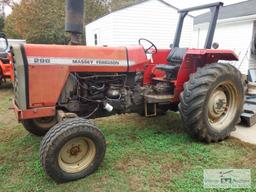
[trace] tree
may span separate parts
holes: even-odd
[[[111,0],[109,4],[110,10],[113,11],[114,11],[127,6],[140,2],[144,1],[142,0]]]
[[[107,1],[105,0],[85,0],[85,16],[84,21],[85,19],[85,24],[87,24],[109,13]]]
[[[64,29],[65,13],[65,0],[35,0],[31,1],[23,0],[18,4],[11,0],[3,0],[14,9],[11,15],[7,17],[5,24],[4,30],[9,38],[17,38],[26,39],[30,43],[45,43],[66,44],[69,40],[69,35],[65,33]],[[84,23],[87,24],[106,14],[110,12],[135,3],[142,1],[143,0],[85,0],[85,14]]]
[[[1,15],[0,17],[0,32],[2,32],[4,27],[4,19]]]
[[[8,36],[14,38],[19,38],[26,39],[30,43],[46,43],[65,44],[69,41],[69,36],[64,32],[65,10],[65,0],[36,0],[30,1],[22,0],[20,4],[13,4],[13,11],[11,15],[7,17],[6,21],[6,25],[4,29]],[[108,11],[106,4],[99,0],[85,0],[85,24],[90,22],[107,13]]]

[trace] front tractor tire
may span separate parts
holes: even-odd
[[[25,129],[30,133],[37,136],[44,136],[53,126],[57,124],[57,117],[55,116],[51,117],[47,117],[35,119],[23,120],[22,123]]]
[[[104,136],[99,129],[96,128],[91,122],[84,119],[78,118],[72,118],[59,123],[50,130],[43,139],[41,143],[40,150],[40,158],[41,164],[47,175],[57,182],[60,183],[67,182],[79,179],[87,176],[94,172],[100,165],[105,155],[106,148],[106,144]]]
[[[189,81],[184,86],[184,90],[181,94],[181,101],[179,105],[179,110],[186,129],[191,136],[207,143],[214,142],[218,142],[223,140],[230,136],[230,133],[235,130],[235,124],[239,121],[241,112],[242,112],[244,101],[244,88],[241,73],[236,68],[229,64],[215,63],[216,64],[211,64],[199,69],[196,73],[191,75]]]

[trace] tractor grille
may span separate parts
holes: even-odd
[[[25,56],[23,52],[22,54],[22,49],[24,49],[21,44],[18,46],[14,46],[13,48],[14,60],[13,64],[14,76],[14,88],[15,102],[18,107],[23,110],[27,109],[27,97],[26,92],[27,88],[26,84],[27,74],[27,69],[24,64],[24,60]]]
[[[14,91],[14,96],[15,102],[18,106],[18,93],[19,95],[18,88],[19,85],[18,82],[17,74],[18,76],[17,71],[17,64],[15,58],[13,60],[13,67],[14,79],[13,83]]]

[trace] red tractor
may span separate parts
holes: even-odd
[[[244,88],[240,72],[230,64],[220,62],[225,61],[239,60],[234,51],[211,49],[219,11],[223,3],[217,3],[180,10],[180,16],[174,41],[171,49],[159,49],[148,40],[140,39],[138,46],[116,47],[93,47],[77,45],[79,33],[83,32],[83,10],[84,4],[83,0],[67,0],[66,31],[71,32],[71,45],[37,45],[27,44],[14,47],[13,52],[15,58],[14,65],[14,88],[15,92],[14,107],[18,119],[30,133],[41,136],[45,135],[41,143],[40,152],[41,163],[46,173],[57,182],[66,182],[84,177],[92,173],[98,168],[104,157],[106,148],[106,143],[102,133],[90,119],[125,113],[137,113],[150,117],[160,115],[169,110],[179,111],[186,129],[191,136],[208,143],[222,141],[230,135],[239,119],[244,100]],[[180,48],[179,44],[184,20],[189,12],[209,8],[212,14],[204,49]],[[151,45],[147,48],[141,45],[146,41]],[[148,59],[147,55],[151,55],[153,59]]]
[[[4,33],[0,33],[0,84],[1,86],[2,82],[7,80],[8,79],[12,79],[13,81],[13,73],[12,62],[13,58],[10,52],[9,54],[8,51],[7,51],[9,47],[8,44],[8,40],[6,39],[6,35]]]

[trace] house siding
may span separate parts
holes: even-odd
[[[115,12],[100,19],[86,26],[87,45],[94,45],[93,42],[91,33],[97,28],[99,29],[100,33],[100,45],[119,46],[138,44],[138,39],[142,38],[146,38],[155,43],[158,48],[168,48],[172,42],[174,38],[177,23],[179,15],[176,9],[166,5],[158,0],[150,0]],[[182,37],[181,46],[190,47],[192,42],[193,28],[193,18],[189,16],[185,19],[184,27]],[[108,26],[106,23],[107,19],[109,24]]]
[[[254,62],[251,58],[251,54],[250,50],[252,38],[253,26],[253,21],[240,21],[242,22],[220,23],[218,24],[216,29],[214,38],[214,42],[218,42],[220,45],[219,49],[223,49],[234,50],[239,57],[239,61],[237,62],[232,62],[232,64],[238,68],[243,74],[247,74],[249,68]],[[194,36],[193,45],[196,47],[201,48],[203,47],[207,32],[207,24],[202,24],[194,26]]]
[[[95,22],[91,23],[87,25],[85,30],[86,32],[86,44],[89,45],[95,45],[95,39],[94,35],[97,34],[98,38],[98,45],[108,45],[110,41],[111,43],[113,40],[113,15],[109,15],[100,19]]]

